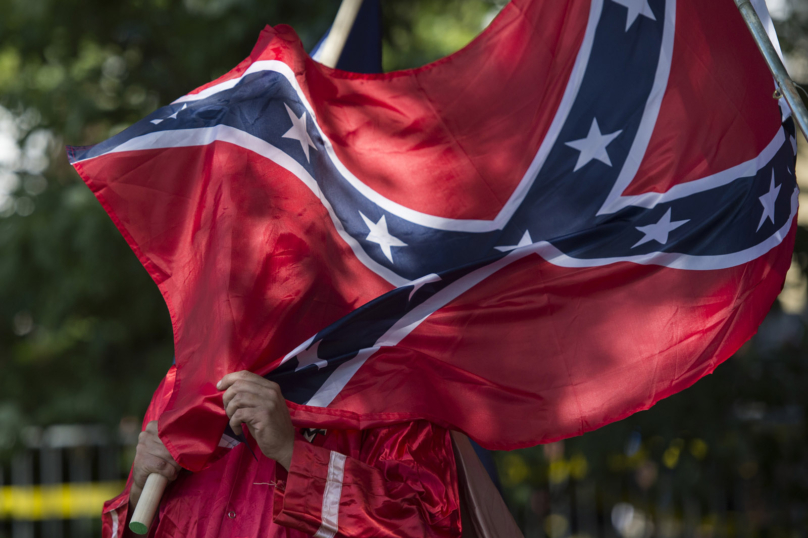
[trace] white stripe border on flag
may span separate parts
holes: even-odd
[[[706,271],[729,268],[748,263],[760,257],[779,245],[789,233],[797,213],[799,189],[795,188],[791,196],[791,214],[786,223],[765,241],[739,252],[716,256],[694,256],[676,253],[656,252],[621,258],[579,259],[568,256],[547,241],[542,241],[515,249],[502,258],[475,270],[454,282],[405,314],[370,347],[360,350],[355,357],[339,365],[318,390],[304,405],[315,407],[328,407],[362,365],[381,348],[395,346],[435,312],[502,269],[533,253],[552,265],[569,268],[581,268],[600,267],[622,262],[629,262],[641,265],[655,265],[679,269]]]
[[[504,228],[520,205],[535,181],[567,118],[580,89],[588,65],[597,27],[601,17],[604,0],[592,0],[587,27],[561,101],[548,131],[528,169],[508,200],[493,220],[447,218],[420,212],[400,204],[382,195],[356,177],[338,158],[332,144],[321,128],[314,110],[304,94],[293,70],[285,63],[278,60],[260,60],[250,65],[241,76],[212,86],[195,94],[186,95],[176,100],[172,104],[186,103],[200,100],[233,88],[245,77],[252,74],[269,71],[278,73],[287,79],[304,107],[312,117],[314,126],[321,137],[328,157],[346,181],[362,195],[386,211],[415,224],[440,230],[483,233]],[[90,160],[109,153],[139,149],[154,149],[167,146],[161,146],[159,137],[148,138],[156,144],[148,147],[143,144],[132,145],[134,141],[167,132],[161,131],[133,139],[101,155],[81,160]],[[188,146],[201,144],[182,144]]]

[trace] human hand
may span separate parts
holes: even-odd
[[[218,389],[224,391],[223,402],[232,430],[238,434],[242,432],[242,424],[246,424],[252,436],[256,441],[262,453],[267,457],[273,459],[288,470],[291,464],[294,442],[294,430],[288,408],[278,385],[262,377],[247,371],[241,371],[225,375],[217,385]]]
[[[151,473],[157,473],[172,481],[176,479],[181,468],[161,441],[157,433],[157,421],[151,421],[147,425],[145,430],[139,434],[135,457],[133,465],[133,483],[130,489],[129,499],[132,513],[140,497],[147,478]]]

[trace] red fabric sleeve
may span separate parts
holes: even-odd
[[[117,497],[105,502],[102,511],[102,538],[118,538],[125,535],[125,526],[128,515],[128,508],[129,494],[132,482],[132,471],[131,468],[125,488]],[[172,393],[176,372],[176,366],[172,366],[158,386],[145,413],[141,431],[145,430],[146,425],[150,422],[157,419],[165,407]]]
[[[441,537],[459,537],[461,530],[455,461],[449,431],[425,422],[419,421],[394,427],[373,429],[362,433],[363,439],[359,458],[353,458],[301,440],[296,441],[291,465],[285,480],[281,471],[278,475],[281,482],[275,490],[273,507],[275,523],[321,538],[368,536],[406,538]]]

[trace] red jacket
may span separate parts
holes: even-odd
[[[183,472],[165,491],[149,537],[240,538],[299,538],[310,536],[331,538],[336,536],[417,538],[426,537],[459,537],[461,530],[457,478],[452,442],[448,431],[423,421],[390,427],[359,431],[333,430],[298,430],[289,473],[256,450],[255,458],[246,445],[224,437],[220,445],[223,456],[198,473]],[[125,491],[104,505],[103,538],[122,538],[127,516],[131,472]],[[167,399],[174,373],[173,368],[156,392],[145,418],[144,425],[158,416]]]

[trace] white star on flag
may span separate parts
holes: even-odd
[[[177,116],[179,112],[186,109],[188,104],[184,104],[182,108],[183,109],[178,110],[169,116],[163,119],[155,119],[150,121],[151,123],[156,125],[162,122],[166,119],[177,119]]]
[[[499,246],[494,248],[501,252],[506,252],[514,250],[521,247],[526,246],[533,244],[531,237],[528,230],[526,230],[517,245],[505,246]]]
[[[567,141],[566,145],[580,152],[574,171],[578,170],[594,159],[598,160],[609,166],[612,166],[606,147],[618,136],[622,133],[622,129],[607,135],[602,134],[596,119],[593,119],[589,132],[586,138],[568,142]]]
[[[407,244],[393,236],[389,233],[386,221],[386,217],[384,214],[377,223],[374,223],[362,213],[360,211],[360,215],[367,226],[370,232],[366,238],[366,240],[379,244],[386,258],[393,263],[391,247],[395,246],[398,247],[407,246]]]
[[[322,340],[319,340],[314,343],[307,349],[298,354],[297,357],[299,363],[295,370],[296,372],[310,365],[314,365],[317,366],[318,370],[328,365],[327,361],[318,357],[318,349]]]
[[[774,224],[775,220],[775,203],[779,194],[780,189],[782,185],[775,186],[774,181],[774,171],[772,171],[772,175],[769,192],[759,197],[760,202],[763,206],[763,212],[756,231],[759,230],[767,218]]]
[[[656,21],[655,16],[649,5],[648,0],[613,0],[614,2],[627,8],[627,18],[625,31],[628,31],[631,26],[640,14],[652,20]]]
[[[283,138],[293,139],[299,142],[308,162],[310,162],[309,146],[317,150],[315,145],[309,135],[307,129],[307,118],[305,110],[299,119],[294,113],[288,105],[283,103],[292,122],[292,126],[283,136]]]
[[[634,248],[650,241],[654,240],[664,245],[667,243],[669,233],[688,222],[690,219],[679,221],[675,221],[671,222],[671,210],[670,207],[664,215],[656,224],[636,227],[637,230],[641,231],[645,236],[631,248]]]
[[[186,109],[187,108],[187,104],[184,104],[182,108],[183,109],[178,110],[168,117],[167,119],[177,119],[177,116],[179,112]]]

